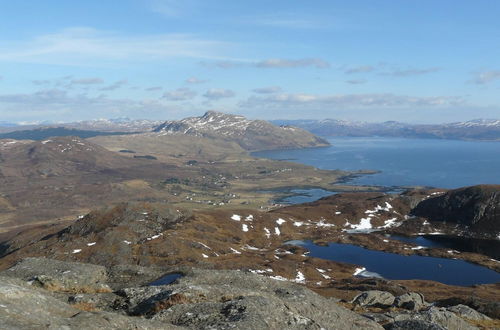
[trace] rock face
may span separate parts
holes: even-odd
[[[101,327],[111,329],[274,329],[383,329],[377,323],[337,305],[333,300],[322,297],[306,288],[289,282],[270,279],[262,276],[236,271],[194,270],[186,271],[185,276],[170,285],[125,288],[113,293],[101,293],[72,295],[59,292],[55,294],[32,285],[23,280],[28,277],[22,273],[22,269],[28,270],[31,275],[39,277],[55,273],[48,266],[53,261],[49,259],[28,259],[15,266],[13,270],[4,272],[20,278],[4,277],[0,276],[0,319],[8,321],[2,325],[5,329],[34,328],[43,328],[95,329]],[[56,262],[53,267],[57,269],[67,268],[76,271],[75,282],[86,280],[82,277],[87,266],[91,277],[100,267],[78,263],[62,263]],[[37,265],[41,265],[40,269],[32,268]]]
[[[162,134],[179,134],[203,137],[227,139],[235,141],[245,150],[261,150],[310,147],[327,146],[328,142],[300,128],[289,126],[276,126],[268,122],[260,120],[249,120],[242,116],[227,114],[213,111],[209,111],[200,117],[192,117],[177,121],[168,121],[156,127],[153,131]]]
[[[22,279],[26,281],[30,281],[41,286],[46,289],[54,291],[73,292],[110,292],[111,290],[107,284],[107,272],[105,267],[97,265],[61,261],[43,258],[26,258],[14,266],[1,273],[2,276],[8,276]]]
[[[375,290],[370,290],[372,291],[367,291],[362,293],[354,298],[353,303],[357,305],[363,306],[378,307],[388,307],[393,305],[395,298],[392,294],[388,292]]]
[[[483,233],[494,233],[496,237],[500,232],[500,185],[478,185],[449,191],[445,194],[427,199],[419,203],[412,211],[413,215],[425,218],[434,221],[450,222],[466,226],[471,230]]]

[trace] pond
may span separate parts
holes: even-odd
[[[358,275],[364,276],[379,276],[387,279],[398,280],[406,280],[415,279],[436,281],[450,285],[468,286],[476,284],[484,284],[500,282],[500,274],[490,269],[459,260],[412,255],[408,256],[366,249],[358,246],[347,244],[330,243],[326,246],[315,245],[312,241],[290,241],[289,244],[300,245],[304,247],[310,251],[310,256],[334,261],[359,265],[365,267],[366,271]]]

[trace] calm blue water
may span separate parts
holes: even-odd
[[[299,244],[310,251],[310,256],[331,260],[359,265],[366,267],[368,272],[374,272],[379,274],[386,279],[393,279],[406,280],[413,279],[432,280],[451,285],[470,286],[470,285],[492,283],[500,282],[500,274],[492,270],[460,260],[430,257],[416,256],[417,255],[407,256],[379,251],[369,250],[353,245],[332,243],[327,246],[319,246],[314,244],[310,241],[293,241],[294,244]]]
[[[284,150],[259,152],[252,154],[258,157],[262,157],[274,159],[284,159],[314,166],[323,169],[359,170],[363,169],[380,170],[381,173],[359,177],[350,182],[350,184],[388,186],[426,186],[452,188],[486,183],[493,184],[500,184],[500,142],[487,142],[421,139],[383,138],[333,138],[328,140],[333,146],[323,148]]]

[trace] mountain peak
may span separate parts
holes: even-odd
[[[308,132],[301,129],[290,129],[290,127],[279,127],[265,121],[259,120],[250,120],[240,115],[228,114],[216,111],[207,111],[204,115],[197,117],[191,117],[176,121],[168,121],[154,128],[153,132],[162,135],[188,135],[200,137],[230,140],[237,143],[247,150],[256,150],[284,148],[294,148],[319,146],[329,145],[326,141],[320,139]]]

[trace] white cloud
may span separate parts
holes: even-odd
[[[36,63],[66,65],[104,65],[103,61],[110,61],[114,64],[121,61],[126,62],[145,62],[175,57],[206,59],[220,59],[219,53],[230,44],[221,41],[201,39],[189,34],[172,34],[132,36],[98,30],[90,28],[69,28],[58,33],[39,36],[29,41],[0,43],[0,62],[13,62]]]
[[[203,96],[211,100],[218,100],[223,98],[227,98],[234,97],[235,93],[232,91],[227,89],[213,88],[207,91]]]
[[[255,93],[262,94],[269,94],[278,93],[282,91],[281,87],[277,86],[271,86],[267,87],[258,88],[251,90]]]
[[[485,71],[477,73],[475,78],[471,81],[477,84],[486,84],[494,81],[500,79],[500,70],[493,70],[489,71]]]
[[[329,62],[320,58],[308,58],[296,59],[274,58],[257,61],[237,61],[227,60],[212,62],[201,62],[201,65],[227,69],[238,67],[244,67],[269,68],[295,68],[312,67],[324,69],[325,68],[329,68],[330,66]]]
[[[196,95],[196,92],[193,91],[188,88],[178,88],[178,89],[170,91],[165,92],[163,96],[166,99],[170,101],[184,101],[193,99]]]
[[[202,80],[195,77],[191,77],[187,79],[186,80],[185,82],[189,84],[199,84],[207,82],[205,81],[207,80]]]
[[[436,96],[432,97],[418,97],[390,94],[350,94],[328,95],[318,95],[302,93],[292,94],[282,93],[265,96],[252,96],[240,103],[240,106],[247,108],[300,108],[305,109],[313,107],[320,108],[328,107],[335,108],[341,107],[344,108],[365,108],[369,107],[374,109],[389,108],[441,107],[464,105],[464,100],[459,97]]]
[[[46,121],[49,117],[53,120],[80,120],[84,118],[93,118],[96,116],[104,114],[109,117],[119,116],[138,117],[149,117],[155,115],[162,114],[161,117],[165,118],[166,113],[173,113],[179,111],[179,109],[165,104],[159,100],[151,99],[134,100],[132,99],[111,99],[103,95],[91,96],[84,94],[72,95],[67,90],[55,89],[45,89],[33,93],[15,94],[0,94],[0,113],[3,118],[13,118],[17,120],[24,118],[31,120],[36,120],[41,119]]]

